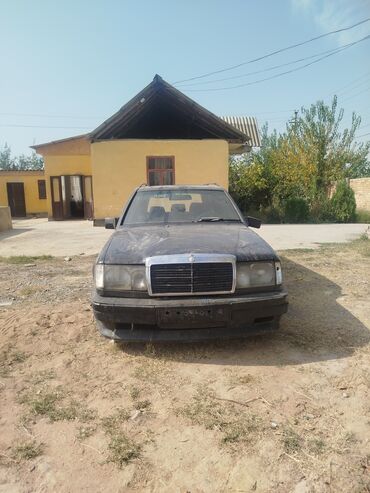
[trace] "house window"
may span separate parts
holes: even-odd
[[[46,193],[46,184],[45,180],[38,180],[38,191],[39,199],[45,199],[47,198]]]
[[[152,186],[155,185],[173,185],[175,182],[175,170],[174,157],[172,156],[168,157],[164,156],[157,156],[155,157],[147,157],[147,177],[148,185]]]

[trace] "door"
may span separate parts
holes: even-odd
[[[52,206],[53,220],[61,220],[64,218],[63,207],[62,189],[61,182],[61,176],[51,176],[50,179],[51,192]]]
[[[10,207],[12,217],[26,217],[26,211],[24,189],[24,184],[20,182],[14,183],[7,183],[7,187],[8,203]]]
[[[84,210],[84,215],[85,219],[93,220],[93,201],[92,180],[92,176],[83,176],[83,188]]]

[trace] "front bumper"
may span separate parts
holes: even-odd
[[[288,304],[286,291],[274,291],[270,292],[229,297],[203,297],[167,299],[149,298],[127,298],[103,297],[94,292],[92,299],[92,306],[99,331],[105,337],[119,341],[176,341],[191,342],[203,340],[226,338],[237,338],[278,329],[281,315],[286,313]]]

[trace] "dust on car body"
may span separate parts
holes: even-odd
[[[135,190],[120,218],[106,220],[106,227],[116,230],[100,253],[94,271],[95,286],[92,299],[92,304],[98,328],[102,335],[113,340],[134,341],[189,341],[241,337],[277,329],[281,317],[287,310],[287,294],[282,285],[281,263],[275,251],[249,227],[260,227],[260,221],[250,217],[244,218],[228,193],[221,187],[214,185],[200,186],[142,186]]]

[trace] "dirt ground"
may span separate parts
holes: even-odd
[[[0,261],[0,492],[212,492],[339,492],[364,493],[370,490],[370,241],[362,239],[347,245],[327,246],[320,250],[284,251],[282,257],[290,300],[289,313],[283,318],[281,331],[276,334],[239,341],[185,345],[135,345],[118,347],[102,339],[95,329],[89,302],[93,257],[78,256],[68,262],[58,258],[31,259],[11,258]]]

